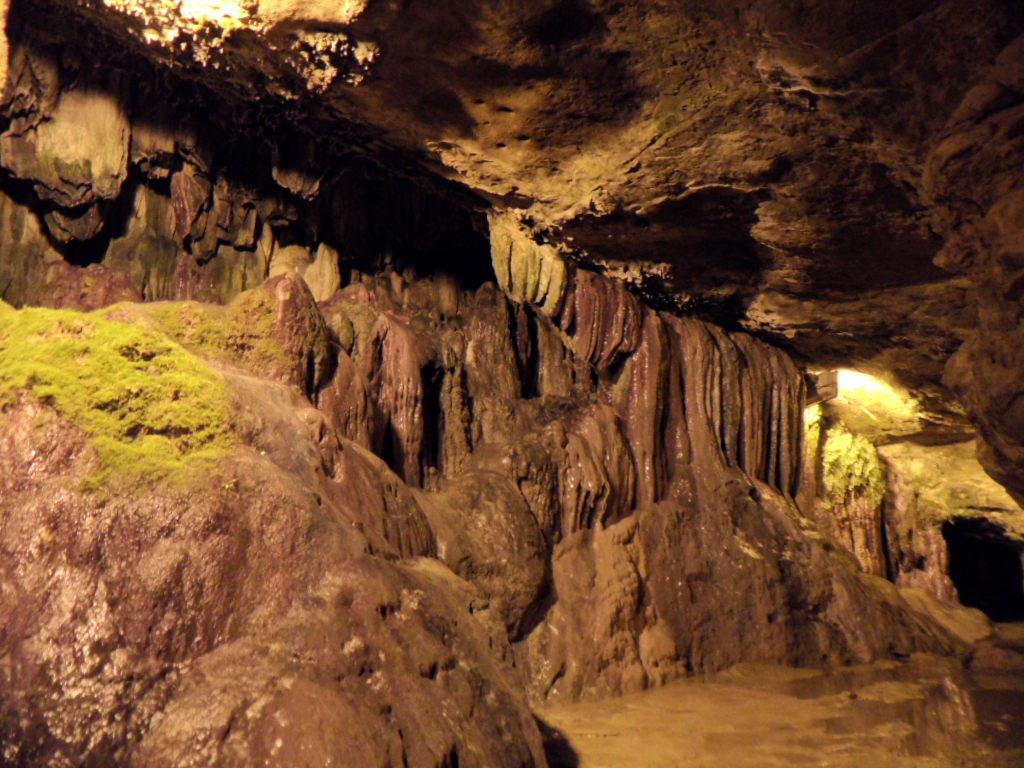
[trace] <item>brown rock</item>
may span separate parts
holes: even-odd
[[[465,475],[441,493],[420,495],[424,509],[438,538],[438,556],[452,571],[480,588],[504,623],[512,640],[522,637],[535,619],[544,590],[548,585],[548,549],[538,524],[517,488],[506,478],[492,472],[474,472]]]
[[[90,311],[121,302],[141,301],[142,297],[124,273],[101,264],[92,264],[85,268],[74,267],[64,260],[48,262],[25,296],[26,303],[34,305]]]
[[[539,733],[492,647],[503,641],[466,612],[475,593],[436,562],[398,565],[361,555],[368,539],[381,535],[388,553],[430,553],[429,533],[412,508],[373,515],[383,533],[363,536],[341,502],[358,487],[346,466],[374,466],[343,445],[334,480],[325,470],[327,456],[305,422],[300,398],[286,387],[232,375],[237,425],[250,443],[239,447],[211,473],[197,474],[182,486],[171,482],[101,493],[80,490],[82,479],[95,469],[94,451],[83,435],[50,409],[24,399],[6,407],[0,425],[4,475],[0,490],[0,541],[4,550],[3,595],[17,595],[17,605],[2,603],[2,652],[14,661],[4,672],[3,701],[6,758],[25,764],[62,766],[97,760],[134,765],[316,764],[362,754],[369,765],[432,765],[459,758],[464,764],[543,765]]]
[[[941,542],[875,504],[812,521],[802,482],[804,375],[781,346],[821,365],[874,365],[927,395],[938,433],[964,430],[952,388],[983,433],[985,465],[1019,493],[1024,464],[1019,331],[1020,233],[1020,14],[998,0],[973,0],[965,6],[868,3],[796,10],[785,4],[422,3],[262,3],[200,11],[188,4],[15,2],[0,158],[0,289],[10,301],[96,307],[127,296],[191,300],[111,309],[108,314],[164,333],[222,370],[232,394],[232,449],[184,481],[87,487],[96,459],[88,437],[45,405],[16,394],[0,399],[0,657],[0,712],[9,762],[26,765],[311,765],[340,760],[370,765],[543,765],[539,735],[524,700],[613,694],[744,661],[834,665],[923,651],[964,654],[968,637],[870,571],[910,582],[916,555],[941,564]]]

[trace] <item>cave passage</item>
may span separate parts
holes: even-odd
[[[949,574],[957,590],[962,604],[982,610],[994,621],[1003,622],[1024,621],[1024,567],[1022,563],[1022,546],[1008,538],[1001,527],[983,518],[956,518],[944,524],[942,531],[949,550]]]

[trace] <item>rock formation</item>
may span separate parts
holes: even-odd
[[[1019,508],[972,457],[1019,499],[1024,490],[1024,432],[1015,421],[1023,362],[1017,361],[1020,111],[1023,15],[1009,2],[870,4],[801,14],[785,5],[558,2],[171,2],[163,0],[12,0],[7,19],[0,167],[0,765],[364,765],[397,766],[544,766],[543,740],[531,704],[619,694],[746,661],[831,666],[930,651],[965,658],[974,639],[936,606],[957,597],[948,554],[966,519],[1020,550]],[[845,365],[882,374],[916,404],[909,417],[830,399],[805,419],[805,406],[823,396],[805,370]],[[938,484],[925,467],[938,459],[957,471]]]

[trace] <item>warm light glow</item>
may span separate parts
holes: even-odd
[[[180,0],[180,12],[183,17],[203,21],[220,21],[226,19],[239,19],[248,15],[247,10],[236,0]]]
[[[180,33],[196,33],[205,26],[212,24],[223,31],[228,31],[239,27],[251,17],[252,13],[238,0],[102,0],[108,7],[139,19],[144,26],[142,33],[146,41],[172,43]]]
[[[866,397],[871,399],[882,398],[891,398],[896,404],[901,404],[905,401],[894,389],[887,384],[869,375],[854,370],[840,369],[838,373],[839,394],[850,399],[859,399]]]
[[[133,18],[130,29],[148,44],[171,50],[176,55],[190,54],[197,63],[217,69],[231,65],[223,47],[232,35],[244,29],[259,36],[281,24],[311,21],[331,25],[348,24],[364,12],[370,0],[213,0],[100,0],[106,7]],[[300,29],[291,36],[290,49],[295,55],[281,59],[303,80],[306,91],[318,94],[325,92],[336,80],[355,87],[363,82],[380,51],[375,44],[357,39],[339,30]]]
[[[825,404],[829,410],[839,416],[844,424],[853,432],[874,439],[884,435],[892,437],[902,434],[910,434],[921,429],[922,412],[918,402],[906,392],[866,373],[849,369],[839,369],[837,373],[837,396]]]

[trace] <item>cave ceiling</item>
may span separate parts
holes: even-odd
[[[899,380],[925,398],[937,421],[960,422],[965,409],[987,441],[993,466],[1024,467],[1024,415],[1017,414],[1024,361],[1016,341],[1024,258],[1020,255],[1024,146],[1024,7],[1008,0],[820,2],[699,2],[347,0],[343,2],[284,0],[13,0],[12,22],[46,38],[77,38],[82,56],[146,57],[163,72],[200,83],[228,106],[217,119],[230,124],[233,109],[269,126],[292,125],[300,165],[304,143],[340,141],[390,163],[423,167],[469,191],[481,209],[490,206],[531,240],[552,245],[568,258],[624,280],[650,303],[756,333],[815,366],[855,365]]]

